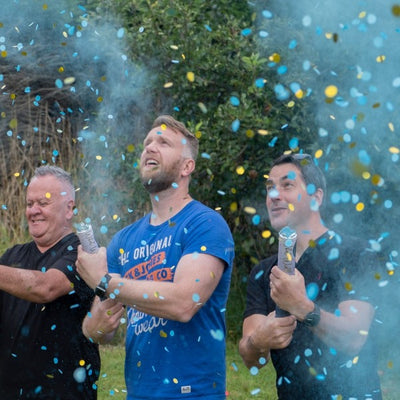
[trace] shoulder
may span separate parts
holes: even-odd
[[[185,212],[181,214],[185,217],[184,218],[192,221],[203,222],[218,224],[217,226],[228,227],[227,222],[221,214],[215,210],[196,200],[192,200],[183,210]]]
[[[264,259],[251,270],[250,275],[250,279],[257,280],[261,278],[262,277],[268,277],[273,266],[277,264],[278,258],[277,254],[274,254]]]
[[[36,249],[36,247],[33,241],[30,242],[22,244],[17,244],[7,249],[4,253],[0,258],[0,264],[5,263],[3,264],[7,264],[7,262],[13,262],[21,256],[23,256],[29,252],[30,252],[35,249]]]

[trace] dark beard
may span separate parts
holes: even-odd
[[[142,177],[141,179],[144,187],[147,191],[148,193],[152,194],[161,192],[170,188],[173,182],[174,181],[171,181],[169,176],[168,175],[168,179],[164,179],[164,177],[159,175],[159,176],[152,178],[146,180],[146,179]]]

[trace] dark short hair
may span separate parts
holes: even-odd
[[[191,132],[190,132],[182,122],[178,121],[169,115],[161,115],[154,120],[152,127],[153,128],[163,125],[165,125],[172,130],[180,133],[184,135],[187,140],[192,157],[195,161],[197,159],[199,148],[199,143],[197,137]]]
[[[311,155],[304,153],[297,153],[295,154],[284,154],[279,157],[273,161],[271,168],[278,165],[283,164],[293,164],[298,167],[301,173],[303,179],[306,185],[313,184],[316,189],[321,189],[325,195],[326,191],[326,182],[324,174],[318,166],[314,161]]]

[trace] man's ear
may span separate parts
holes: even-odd
[[[192,159],[188,158],[183,161],[182,170],[182,176],[189,176],[194,171],[195,167],[195,161]]]
[[[68,219],[72,219],[72,218],[74,214],[75,203],[74,200],[70,199],[67,204],[67,209]]]
[[[314,197],[317,202],[319,206],[321,206],[323,202],[324,193],[322,189],[320,188],[318,188],[312,196]]]

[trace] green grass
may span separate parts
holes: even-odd
[[[228,340],[227,347],[227,387],[228,395],[227,400],[238,400],[261,399],[272,400],[276,399],[275,382],[275,371],[270,363],[253,376],[244,365],[240,357],[237,349],[237,345]],[[98,382],[99,390],[98,400],[112,400],[125,399],[126,395],[126,390],[123,371],[125,354],[124,347],[120,345],[108,345],[106,346],[101,346],[102,368],[100,378]],[[400,369],[398,360],[383,360],[380,367],[383,396],[384,400],[396,400],[400,399]]]

